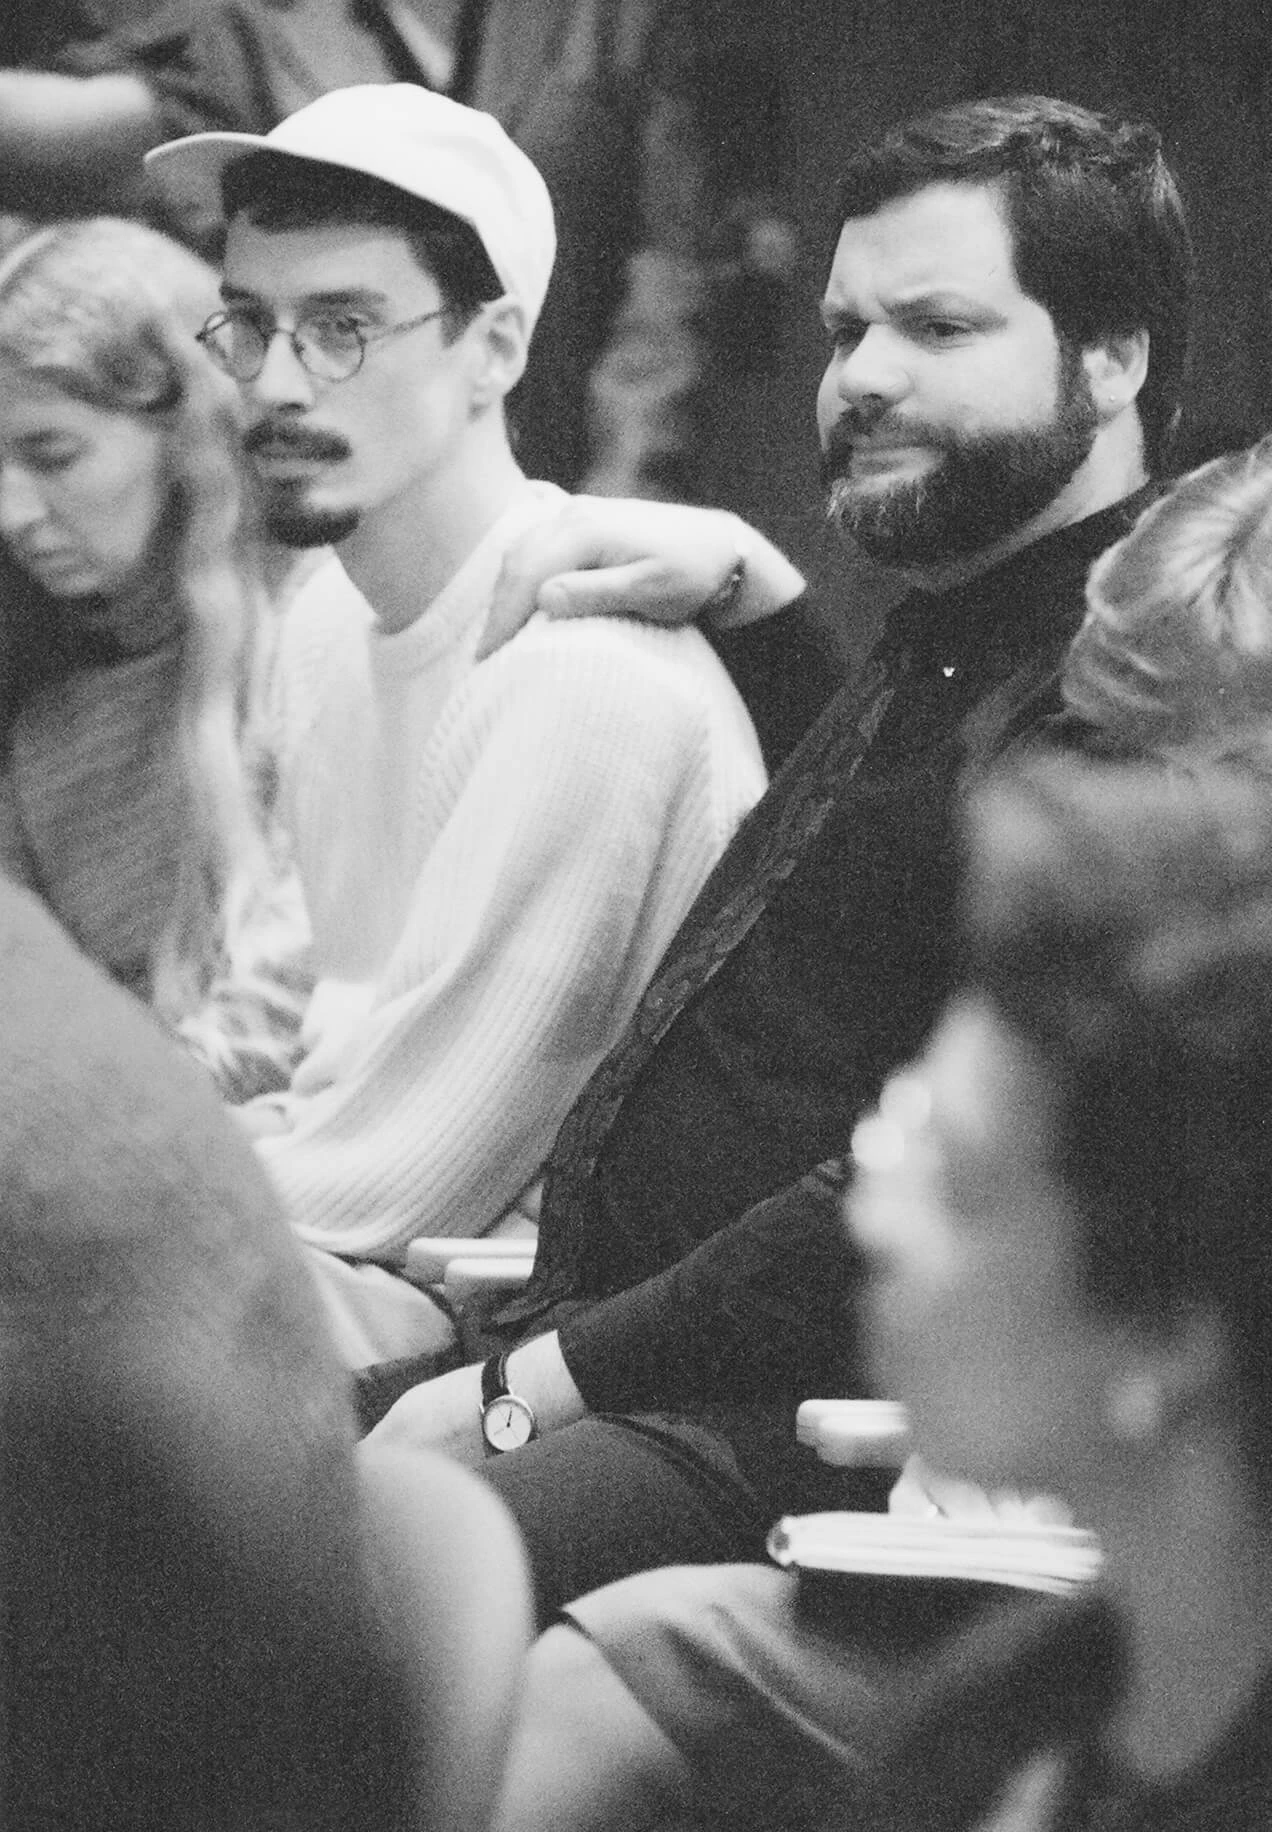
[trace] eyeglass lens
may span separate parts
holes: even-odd
[[[365,345],[358,327],[345,319],[316,317],[300,321],[289,335],[297,359],[308,372],[322,379],[337,380],[353,375],[363,360]],[[246,312],[228,312],[205,329],[204,340],[212,354],[239,381],[253,380],[262,370],[275,327]]]

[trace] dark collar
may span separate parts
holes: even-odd
[[[1053,634],[1057,608],[1070,609],[1094,560],[1130,529],[1141,512],[1159,492],[1159,485],[1151,484],[1091,516],[1047,534],[993,568],[943,593],[912,592],[892,609],[884,626],[888,638],[911,645],[919,657],[956,665],[992,646],[1027,654]]]

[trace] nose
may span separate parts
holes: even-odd
[[[13,464],[0,465],[0,538],[7,540],[16,539],[37,525],[43,519],[45,512],[44,501],[35,481],[24,467]]]
[[[272,408],[304,408],[312,405],[314,398],[313,379],[298,358],[291,330],[277,325],[268,341],[262,367],[258,375],[244,386],[249,396],[260,405]]]
[[[835,358],[831,365],[834,391],[841,405],[856,407],[871,404],[887,407],[902,399],[909,390],[910,380],[895,333],[887,325],[870,324],[853,347]]]

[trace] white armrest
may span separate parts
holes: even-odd
[[[533,1259],[534,1238],[510,1237],[471,1239],[447,1237],[420,1237],[410,1242],[407,1248],[404,1268],[405,1276],[420,1284],[438,1283],[446,1279],[449,1266],[456,1260],[488,1262]]]
[[[814,1449],[822,1462],[849,1467],[901,1467],[909,1451],[909,1423],[904,1407],[891,1401],[814,1399],[803,1402],[796,1411],[796,1440]]]
[[[521,1289],[528,1281],[533,1270],[533,1256],[524,1253],[518,1258],[506,1256],[452,1258],[446,1269],[444,1288],[447,1298],[458,1308]]]

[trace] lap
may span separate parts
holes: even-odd
[[[691,1768],[699,1800],[727,1825],[818,1825],[833,1805],[843,1808],[874,1732],[881,1703],[902,1680],[908,1663],[978,1608],[985,1593],[971,1587],[850,1578],[837,1580],[832,1592],[804,1587],[794,1574],[755,1563],[707,1568],[674,1568],[635,1576],[570,1604],[564,1619],[583,1635]]]
[[[626,1418],[591,1416],[488,1464],[485,1473],[515,1517],[527,1545],[541,1620],[549,1620],[565,1602],[633,1572],[684,1562],[713,1562],[759,1556],[772,1511],[748,1479],[727,1436],[708,1415],[691,1418],[653,1414]]]
[[[789,1407],[721,1403],[701,1406],[691,1412],[588,1416],[486,1466],[486,1474],[513,1513],[527,1543],[541,1621],[578,1596],[634,1573],[670,1565],[724,1563],[762,1559],[768,1531],[780,1513],[880,1505],[887,1486],[876,1473],[829,1470],[796,1444]]]

